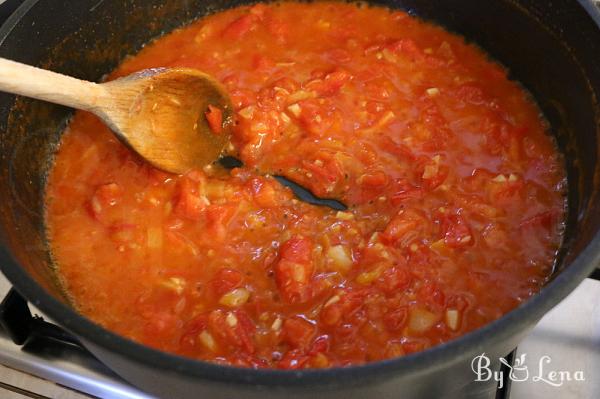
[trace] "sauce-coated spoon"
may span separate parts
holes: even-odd
[[[214,78],[197,70],[185,68],[159,69],[149,69],[105,83],[97,84],[0,58],[0,90],[92,112],[103,120],[123,142],[156,167],[174,173],[184,173],[191,169],[204,166],[217,160],[230,138],[233,115],[233,110],[228,96],[223,88]]]

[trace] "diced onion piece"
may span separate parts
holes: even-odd
[[[246,119],[250,119],[253,117],[255,109],[255,107],[251,105],[244,108],[239,111],[238,110],[238,114],[243,118]]]
[[[408,326],[411,331],[417,333],[421,333],[425,332],[430,329],[435,325],[438,320],[438,316],[435,314],[423,308],[418,307],[410,309]]]
[[[429,164],[425,166],[424,171],[422,177],[424,179],[430,179],[436,177],[439,171],[439,163],[434,161],[436,163],[432,164]]]
[[[508,181],[512,183],[517,181],[518,180],[518,176],[516,175],[511,173],[509,176]]]
[[[232,328],[236,327],[238,323],[238,320],[236,316],[231,312],[230,311],[227,315],[225,320],[228,326]]]
[[[441,240],[436,241],[430,245],[430,249],[442,255],[447,255],[450,251],[450,250],[446,244],[444,239],[439,239]]]
[[[179,296],[182,293],[185,287],[186,283],[184,279],[177,277],[172,277],[162,282],[161,285],[176,292]]]
[[[405,351],[401,343],[397,342],[393,342],[389,343],[386,349],[386,356],[391,357],[399,357],[405,355]]]
[[[367,285],[371,284],[374,281],[381,275],[382,271],[383,270],[379,267],[375,269],[367,272],[360,273],[356,278],[356,282],[360,284]]]
[[[148,248],[153,249],[161,249],[163,245],[163,235],[162,228],[154,226],[147,229],[147,242]]]
[[[395,63],[397,60],[397,58],[394,53],[386,48],[384,48],[381,53],[382,53],[383,58],[387,61],[391,63]]]
[[[287,107],[288,111],[294,115],[295,117],[299,117],[301,113],[301,107],[298,105],[300,104],[293,104]]]
[[[292,263],[292,276],[293,280],[300,283],[304,283],[306,280],[306,271],[305,267],[301,264],[296,263]]]
[[[336,218],[340,220],[350,220],[354,219],[354,214],[353,214],[350,212],[338,211],[336,214]]]
[[[434,87],[435,88],[430,88],[426,90],[427,95],[430,97],[434,97],[440,94],[440,90],[439,89]]]
[[[95,215],[100,214],[102,211],[102,206],[99,200],[96,196],[93,196],[90,202],[92,210]]]
[[[263,122],[259,122],[252,123],[250,130],[255,133],[264,132],[269,130],[269,129],[268,125]]]
[[[500,174],[498,175],[491,180],[494,182],[499,183],[503,183],[507,181],[506,177],[502,174]]]
[[[300,90],[293,93],[287,98],[287,102],[290,103],[295,103],[299,101],[314,98],[316,97],[316,93],[311,91]]]
[[[224,306],[235,308],[240,307],[248,301],[250,294],[249,290],[245,288],[237,288],[225,294],[220,298],[219,303]]]
[[[375,133],[381,130],[382,129],[395,119],[395,115],[393,111],[387,111],[376,123],[369,128],[365,129],[362,130],[363,133]]]
[[[213,352],[217,351],[216,350],[216,343],[213,337],[208,331],[204,330],[198,336],[199,341],[200,341],[205,348]]]
[[[445,318],[445,322],[448,327],[452,330],[454,330],[454,331],[458,329],[459,319],[459,311],[455,309],[450,309],[446,310]]]
[[[339,302],[340,298],[338,295],[334,295],[325,303],[323,307],[326,307],[338,302]]]
[[[271,326],[271,330],[274,331],[278,331],[281,329],[282,325],[282,319],[278,317],[278,318],[275,319]]]
[[[228,197],[234,193],[234,190],[228,185],[227,181],[214,179],[207,182],[204,186],[204,192],[209,202]]]
[[[283,112],[280,113],[280,118],[283,123],[287,125],[288,124],[292,121],[291,120],[288,115]]]
[[[330,264],[334,270],[344,273],[348,271],[351,267],[353,262],[351,257],[350,252],[345,246],[341,245],[337,245],[329,248],[326,255],[329,260]]]
[[[281,93],[285,95],[289,95],[290,94],[289,91],[281,87],[276,86],[272,88],[276,91],[276,92]],[[278,64],[277,64],[275,65],[280,65]]]

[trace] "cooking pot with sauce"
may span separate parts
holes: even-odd
[[[572,291],[598,263],[600,256],[600,211],[597,200],[598,142],[600,135],[600,109],[597,100],[600,89],[600,64],[596,61],[600,50],[600,13],[591,2],[570,0],[557,4],[536,0],[495,0],[491,1],[459,0],[436,2],[429,0],[372,2],[404,10],[460,34],[480,46],[509,69],[512,78],[521,82],[533,95],[549,122],[567,162],[569,207],[564,243],[558,255],[553,276],[540,293],[491,324],[452,341],[421,352],[394,359],[357,366],[319,370],[255,370],[222,366],[167,354],[138,344],[109,332],[75,312],[57,285],[44,224],[45,182],[53,156],[71,109],[0,94],[0,219],[0,264],[4,273],[22,295],[64,327],[79,337],[85,346],[117,373],[138,387],[161,397],[298,397],[309,394],[325,397],[364,397],[368,395],[415,398],[432,397],[460,398],[495,389],[495,383],[474,382],[471,359],[484,352],[493,360],[508,354],[545,313]],[[26,0],[0,31],[0,56],[90,80],[99,80],[127,55],[135,52],[151,39],[205,14],[239,5],[240,1],[134,0],[125,2],[114,0],[82,0],[74,2]]]

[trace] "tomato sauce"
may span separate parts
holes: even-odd
[[[562,236],[566,181],[562,160],[535,103],[521,87],[507,78],[507,71],[462,38],[399,11],[335,2],[287,3],[245,6],[210,15],[156,40],[121,65],[109,79],[151,67],[191,66],[216,76],[229,91],[237,114],[232,150],[245,164],[228,171],[217,164],[179,176],[155,170],[122,145],[99,120],[86,112],[77,112],[64,135],[47,187],[47,226],[61,281],[80,312],[106,328],[154,348],[194,358],[239,366],[293,369],[344,366],[405,355],[451,340],[498,318],[535,294],[549,277]],[[311,190],[316,196],[338,199],[350,207],[345,212],[303,203],[270,176],[283,175]],[[207,110],[206,118],[218,129],[218,112]]]

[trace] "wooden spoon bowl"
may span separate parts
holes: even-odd
[[[194,168],[200,168],[217,160],[230,139],[233,122],[233,109],[229,98],[223,86],[209,75],[190,68],[149,69],[116,80],[101,84],[85,81],[0,58],[0,90],[89,111],[100,117],[113,131],[119,139],[157,168],[176,173],[184,173]]]

